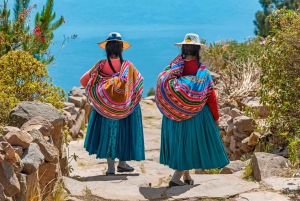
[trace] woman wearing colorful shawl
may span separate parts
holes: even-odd
[[[119,163],[117,167],[117,172],[131,172],[135,170],[125,162],[131,160],[141,161],[145,159],[143,129],[142,125],[141,110],[139,104],[142,96],[143,84],[143,78],[131,62],[122,58],[122,51],[130,47],[129,43],[121,39],[121,35],[115,31],[109,34],[108,39],[99,43],[99,46],[106,51],[107,58],[98,62],[88,71],[81,77],[80,82],[86,89],[88,95],[91,100],[94,109],[91,113],[84,145],[89,154],[96,154],[96,158],[106,158],[108,163],[106,175],[115,175],[115,158],[119,159]]]
[[[200,52],[201,46],[206,46],[199,42],[199,36],[196,34],[187,34],[182,42],[174,45],[181,46],[181,54],[172,61],[158,77],[156,91],[156,102],[158,107],[163,114],[161,136],[160,163],[166,165],[175,170],[168,187],[186,185],[193,185],[194,182],[189,173],[189,170],[201,168],[202,169],[221,168],[227,165],[229,161],[220,138],[218,123],[219,116],[217,99],[212,78],[210,73],[206,67],[200,61]],[[183,175],[183,182],[180,180]]]

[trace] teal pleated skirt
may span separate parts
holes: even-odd
[[[102,116],[93,109],[90,116],[89,121],[88,127],[85,139],[84,147],[88,151],[90,155],[96,154],[96,158],[110,158],[114,159],[116,158],[122,161],[136,160],[137,161],[144,160],[145,158],[144,137],[143,132],[141,111],[140,106],[137,106],[133,113],[127,117],[123,119],[119,120],[114,120],[106,118]]]
[[[168,165],[170,168],[178,170],[203,169],[221,168],[230,163],[220,137],[220,133],[218,128],[216,125],[209,107],[205,105],[200,113],[190,119],[178,122],[170,119],[164,116],[162,122],[161,138],[160,161],[161,164]]]

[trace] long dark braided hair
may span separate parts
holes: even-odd
[[[123,43],[121,41],[113,40],[112,40],[107,42],[105,47],[107,59],[110,67],[113,72],[116,73],[117,73],[111,62],[110,57],[111,56],[116,56],[120,58],[120,62],[122,66],[123,61],[122,54],[123,47]]]
[[[183,59],[185,59],[188,55],[192,56],[196,56],[196,60],[197,60],[198,67],[200,67],[200,58],[199,51],[201,48],[201,46],[200,45],[184,44],[183,43],[181,50],[181,54]]]

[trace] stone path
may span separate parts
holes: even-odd
[[[245,201],[278,201],[293,200],[288,197],[283,195],[278,191],[285,187],[279,184],[283,182],[275,179],[271,180],[265,180],[261,185],[257,182],[249,182],[241,179],[243,172],[240,171],[233,174],[196,174],[192,171],[192,176],[195,181],[195,185],[168,188],[168,183],[171,177],[173,170],[158,163],[159,159],[160,137],[160,126],[161,116],[159,112],[149,104],[145,103],[142,107],[144,117],[143,117],[145,128],[144,127],[145,138],[146,160],[139,162],[133,161],[127,162],[136,169],[133,173],[123,174],[117,174],[114,176],[105,176],[106,166],[106,160],[100,159],[96,159],[94,155],[89,156],[83,147],[83,140],[75,141],[71,142],[69,146],[69,155],[75,154],[79,157],[77,161],[72,161],[70,164],[74,170],[69,177],[64,177],[64,181],[66,189],[73,197],[66,198],[68,200],[114,200],[199,200],[204,197],[208,201],[216,200]],[[89,195],[93,195],[93,199],[89,199]],[[291,181],[285,181],[288,185]],[[292,181],[295,183],[300,181]]]

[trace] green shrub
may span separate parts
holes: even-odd
[[[152,87],[151,87],[148,92],[147,94],[147,98],[149,96],[151,96],[155,95],[155,89]]]
[[[267,38],[266,41],[263,53],[260,57],[260,65],[262,69],[261,84],[260,94],[262,103],[270,108],[271,113],[267,120],[269,121],[271,132],[274,133],[272,142],[275,148],[284,147],[288,146],[289,150],[290,158],[294,164],[299,164],[300,148],[300,81],[300,28],[300,15],[299,10],[297,11],[286,10],[282,9],[274,12],[270,18],[271,31],[272,35]]]
[[[240,96],[255,95],[259,87],[259,80],[260,70],[257,64],[257,58],[261,51],[260,38],[253,38],[239,44],[237,41],[223,41],[215,44],[211,44],[207,50],[202,52],[201,59],[202,61],[210,70],[218,72],[221,76],[221,80],[225,82],[224,83],[223,92],[229,96]]]
[[[28,53],[21,50],[12,51],[5,55],[0,58],[0,125],[7,123],[9,113],[13,107],[17,104],[22,101],[32,101],[36,100],[38,101],[50,103],[57,108],[62,108],[65,100],[65,92],[60,88],[52,84],[52,79],[48,76],[48,72],[46,66]]]
[[[9,51],[21,49],[28,52],[40,61],[49,64],[54,61],[54,56],[50,54],[49,48],[53,43],[54,36],[53,32],[65,22],[63,15],[56,20],[55,21],[56,15],[54,11],[53,13],[54,0],[46,0],[46,3],[43,7],[42,11],[37,13],[34,20],[31,19],[32,10],[37,8],[36,3],[32,6],[29,5],[30,0],[15,0],[13,12],[13,20],[10,16],[11,12],[8,8],[7,4],[7,0],[3,0],[3,2],[0,8],[0,56],[6,55]],[[31,21],[35,21],[34,22],[34,27],[30,27]]]

